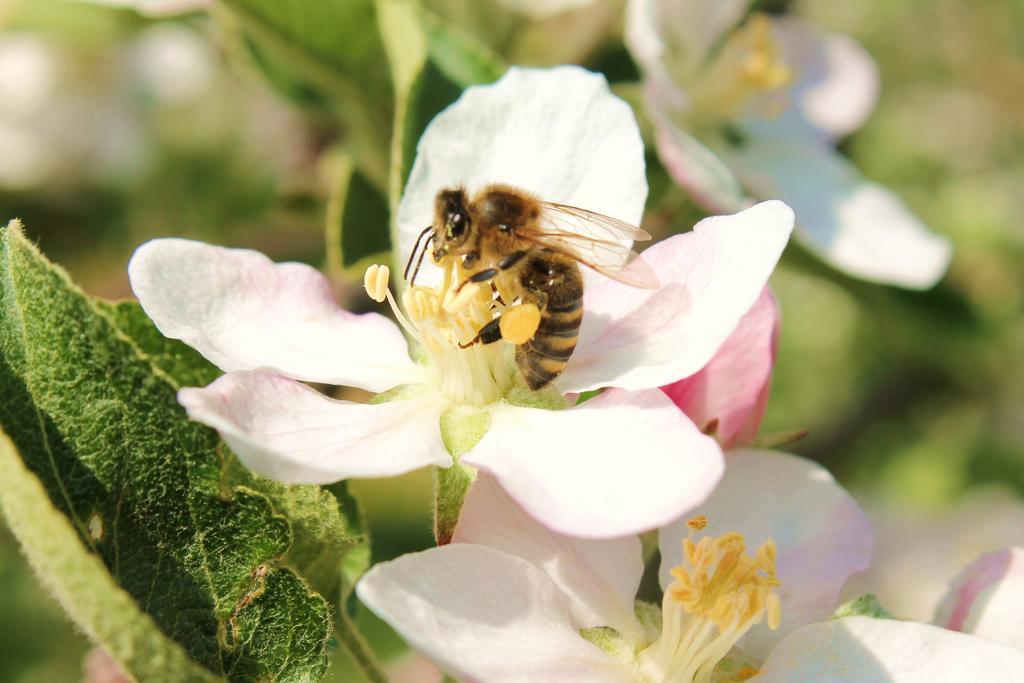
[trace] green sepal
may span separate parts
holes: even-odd
[[[628,663],[635,662],[635,654],[632,646],[618,631],[611,627],[601,626],[589,628],[580,629],[580,635],[586,640],[596,646],[611,658]]]
[[[454,534],[466,495],[477,474],[473,468],[460,464],[459,457],[473,449],[490,428],[491,416],[488,408],[464,405],[452,405],[440,417],[440,426],[443,443],[453,459],[453,464],[448,468],[435,469],[434,514],[434,533],[437,544],[444,545],[450,542]]]
[[[836,619],[854,616],[862,616],[880,619],[892,619],[893,617],[889,611],[885,609],[874,594],[866,593],[843,604],[838,607],[833,615],[832,619]]]

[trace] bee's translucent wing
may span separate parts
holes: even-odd
[[[523,238],[566,254],[586,266],[606,276],[628,285],[640,288],[656,289],[659,285],[657,276],[632,248],[633,241],[650,240],[650,235],[636,226],[605,215],[566,205],[542,202],[542,215],[537,227],[525,230],[520,233]]]

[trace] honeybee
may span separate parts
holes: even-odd
[[[405,278],[413,284],[427,249],[433,244],[432,259],[439,265],[456,258],[466,279],[459,285],[490,282],[501,302],[519,307],[534,305],[539,314],[529,338],[516,340],[515,362],[526,384],[534,391],[548,385],[563,371],[577,344],[583,311],[583,279],[578,263],[630,286],[653,289],[659,285],[655,275],[629,246],[635,240],[650,240],[648,233],[620,220],[575,207],[543,201],[521,189],[502,184],[491,184],[478,191],[470,200],[463,188],[443,189],[436,195],[434,222],[420,233],[405,269]],[[489,344],[505,338],[501,317],[510,315],[508,309],[483,326],[465,347],[476,343]],[[416,265],[410,280],[409,272],[415,259]]]

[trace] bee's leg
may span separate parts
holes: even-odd
[[[467,278],[460,284],[456,290],[457,294],[468,283],[479,283],[491,281],[501,272],[510,268],[520,261],[528,252],[524,250],[512,253],[501,260],[496,267],[489,268],[475,273]]]
[[[467,348],[477,343],[489,344],[502,339],[516,345],[520,345],[532,339],[540,323],[540,310],[535,303],[522,303],[510,308],[490,321],[480,329],[474,339],[464,344],[460,344],[460,348]]]
[[[501,339],[502,335],[500,327],[500,315],[480,328],[476,336],[470,341],[466,343],[460,343],[459,347],[465,349],[478,343],[487,344],[493,343]]]

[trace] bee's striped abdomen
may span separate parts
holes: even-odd
[[[541,320],[533,338],[516,348],[516,363],[527,385],[534,391],[547,385],[564,370],[576,346],[583,313],[583,293],[582,278],[575,262],[545,254],[546,258],[537,258],[524,273],[522,282],[525,288],[542,295],[537,298],[547,301],[541,310]],[[539,272],[543,277],[531,277],[531,273],[536,276]]]

